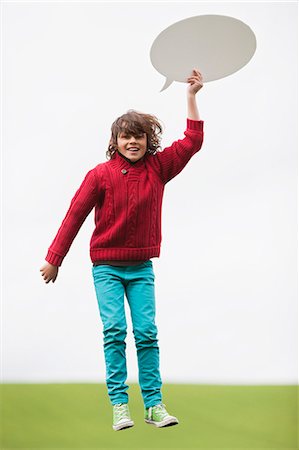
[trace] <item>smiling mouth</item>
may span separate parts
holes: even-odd
[[[129,149],[128,150],[128,151],[133,152],[137,152],[140,150],[136,148],[131,148]]]

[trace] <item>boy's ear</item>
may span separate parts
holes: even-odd
[[[114,142],[112,136],[109,141],[108,148],[113,148],[111,149],[117,150],[118,146],[117,148],[117,143]]]

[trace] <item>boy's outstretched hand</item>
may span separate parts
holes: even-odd
[[[40,270],[41,274],[43,277],[46,283],[48,283],[52,280],[53,284],[54,283],[58,275],[59,266],[55,266],[49,263],[46,263]]]
[[[190,77],[188,77],[187,81],[189,84],[187,91],[189,94],[193,94],[195,95],[203,86],[203,81],[201,73],[196,69],[193,69],[192,74]]]

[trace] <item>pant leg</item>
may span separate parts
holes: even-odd
[[[154,281],[155,277],[152,265],[152,261],[148,261],[137,266],[127,269],[125,290],[129,305],[132,319],[133,330],[137,352],[139,375],[139,382],[145,406],[147,408],[161,402],[162,400],[161,388],[162,384],[159,366],[159,351],[157,335],[157,328],[155,322],[155,292]]]
[[[127,378],[126,351],[126,345],[125,340],[127,333],[127,326],[124,305],[124,289],[122,276],[120,271],[111,266],[105,265],[93,266],[92,270],[100,314],[103,324],[104,346],[104,351],[106,366],[106,381],[109,397],[112,404],[128,402],[128,395],[126,392],[128,387],[125,383]]]

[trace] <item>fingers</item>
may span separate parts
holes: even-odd
[[[193,69],[193,75],[187,78],[187,82],[193,84],[196,82],[198,82],[202,83],[203,81],[202,75],[199,70]]]
[[[198,76],[202,77],[202,75],[200,71],[196,69],[193,69],[193,73],[197,74]]]
[[[197,84],[202,86],[203,84],[203,83],[202,79],[200,79],[196,77],[197,78],[193,77],[191,77],[187,79],[187,82],[191,84],[192,85]]]
[[[48,284],[51,280],[55,281],[57,277],[57,274],[55,275],[52,273],[48,271],[44,268],[41,268],[40,271],[43,278],[46,283]]]
[[[51,277],[45,274],[43,274],[43,278],[46,283],[49,283],[51,281]]]
[[[186,82],[189,83],[188,92],[189,93],[191,93],[196,94],[203,86],[203,79],[201,74],[198,70],[194,69],[193,70],[193,75],[187,78]]]
[[[198,73],[193,73],[192,76],[191,74],[189,78],[193,78],[202,79],[202,75],[199,71]]]
[[[188,77],[187,82],[193,84],[200,81],[199,79],[195,78],[189,78]]]

